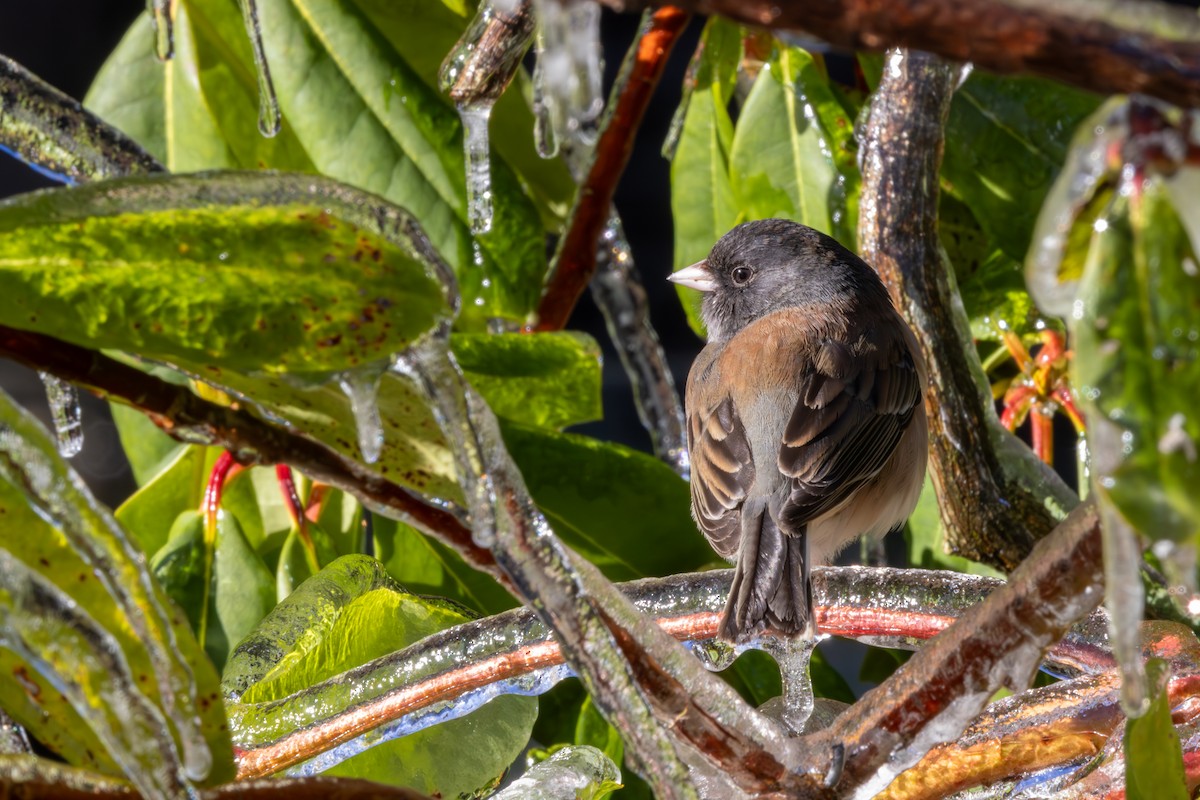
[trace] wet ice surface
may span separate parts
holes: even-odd
[[[277,135],[281,127],[281,113],[266,57],[262,37],[260,20],[256,0],[238,0],[245,27],[252,48],[259,94],[259,114],[258,127],[262,135],[269,138]]]
[[[620,769],[598,749],[585,745],[563,747],[545,760],[529,768],[523,776],[504,789],[491,796],[495,800],[575,800],[589,795],[587,789],[597,788],[605,783],[619,783],[621,779]]]
[[[558,144],[573,140],[589,146],[595,142],[596,125],[604,104],[602,89],[603,65],[599,34],[600,6],[586,0],[533,0],[538,23],[538,77],[535,86],[535,107],[540,105]]]
[[[155,35],[155,51],[158,58],[164,61],[171,59],[174,53],[173,28],[173,22],[171,14],[171,0],[147,0],[147,10],[151,17]]]
[[[45,372],[38,372],[44,385],[57,440],[59,453],[65,457],[72,457],[82,450],[84,439],[81,408],[78,390],[74,385]]]
[[[352,411],[355,421],[358,445],[364,461],[369,464],[373,463],[379,458],[384,442],[384,430],[378,405],[378,395],[381,373],[379,367],[368,367],[343,373],[338,379],[339,385],[350,401]]]

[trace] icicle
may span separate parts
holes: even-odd
[[[539,35],[539,66],[544,84],[544,101],[558,142],[576,141],[588,147],[595,143],[597,121],[604,104],[602,89],[603,70],[599,37],[600,7],[586,0],[536,0]]]
[[[350,401],[355,421],[358,445],[363,459],[368,464],[374,463],[379,457],[384,443],[384,431],[377,401],[379,386],[382,375],[379,368],[352,370],[341,374],[338,378],[339,385]]]
[[[773,637],[762,640],[762,648],[774,657],[779,667],[783,689],[781,720],[794,736],[802,733],[814,707],[814,696],[810,674],[810,662],[812,653],[817,643],[817,637],[809,635],[779,639]]]
[[[552,101],[547,94],[545,76],[546,60],[544,52],[544,37],[538,32],[535,41],[536,60],[533,75],[533,102],[535,147],[540,157],[544,159],[554,158],[559,153],[559,142],[551,115]]]
[[[174,49],[173,35],[172,0],[147,0],[147,10],[150,15],[155,34],[155,48],[157,57],[163,61],[168,61],[173,57]]]
[[[708,670],[718,672],[723,671],[731,666],[737,658],[739,651],[734,645],[719,639],[709,639],[691,643],[689,648],[692,652]]]
[[[83,446],[83,438],[82,415],[78,391],[74,385],[45,372],[38,372],[44,386],[49,404],[60,455],[69,458],[79,453]]]
[[[631,382],[639,418],[651,436],[655,454],[686,479],[690,473],[690,463],[687,449],[684,413],[664,351],[649,319],[649,305],[619,219],[614,213],[610,217],[598,246],[596,273],[590,284],[592,295],[604,317],[609,333]]]
[[[258,125],[261,135],[270,138],[278,134],[281,126],[281,114],[275,90],[266,58],[256,0],[239,0],[245,26],[252,48],[256,70],[259,94],[259,118]]]
[[[492,102],[481,102],[457,107],[463,125],[468,213],[468,218],[472,234],[477,235],[487,234],[491,229],[493,216],[488,128]]]
[[[556,750],[549,758],[532,766],[518,779],[492,796],[493,800],[555,800],[559,798],[589,797],[603,795],[602,787],[621,783],[620,769],[601,751],[588,745],[573,745]]]

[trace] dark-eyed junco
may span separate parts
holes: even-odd
[[[914,336],[894,308],[882,282],[867,264],[827,235],[793,222],[779,219],[742,223],[719,240],[706,260],[676,272],[670,280],[706,293],[701,307],[709,341],[692,366],[687,382],[686,399],[693,516],[719,555],[737,563],[719,634],[725,639],[744,642],[768,626],[784,634],[812,633],[810,566],[828,560],[859,535],[882,535],[904,523],[916,504],[925,473],[928,432],[922,401],[926,370]]]

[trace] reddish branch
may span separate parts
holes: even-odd
[[[597,241],[608,220],[615,188],[632,152],[636,132],[664,69],[671,50],[689,20],[689,13],[670,6],[664,6],[653,13],[649,26],[637,44],[635,61],[615,103],[611,102],[606,124],[596,146],[595,157],[583,185],[579,188],[566,230],[558,245],[553,266],[538,308],[537,331],[561,330],[596,270]]]
[[[1142,92],[1184,107],[1200,106],[1200,20],[1193,9],[1150,0],[1121,0],[1100,3],[1093,0],[898,0],[819,0],[670,0],[673,4],[701,14],[719,14],[752,25],[810,33],[833,44],[850,49],[881,50],[897,46],[924,51],[1000,73],[1031,72],[1104,94]],[[634,10],[661,4],[662,0],[600,0],[616,10]]]
[[[412,493],[323,444],[294,431],[256,417],[242,408],[217,405],[196,395],[186,388],[167,382],[98,353],[43,335],[0,326],[0,355],[35,369],[42,370],[88,389],[100,397],[120,402],[142,411],[164,431],[183,442],[202,442],[227,448],[243,465],[288,463],[312,478],[349,492],[370,504],[385,507],[457,551],[469,564],[504,581],[489,550],[473,544],[470,532],[453,514],[426,503]]]

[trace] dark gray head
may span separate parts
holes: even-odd
[[[890,303],[886,290],[875,272],[857,256],[830,237],[804,225],[781,219],[768,219],[741,224],[726,234],[715,244],[706,260],[674,273],[669,280],[705,292],[701,313],[711,341],[722,341],[731,337],[748,324],[772,312],[798,306],[832,306],[844,314],[862,304]]]

